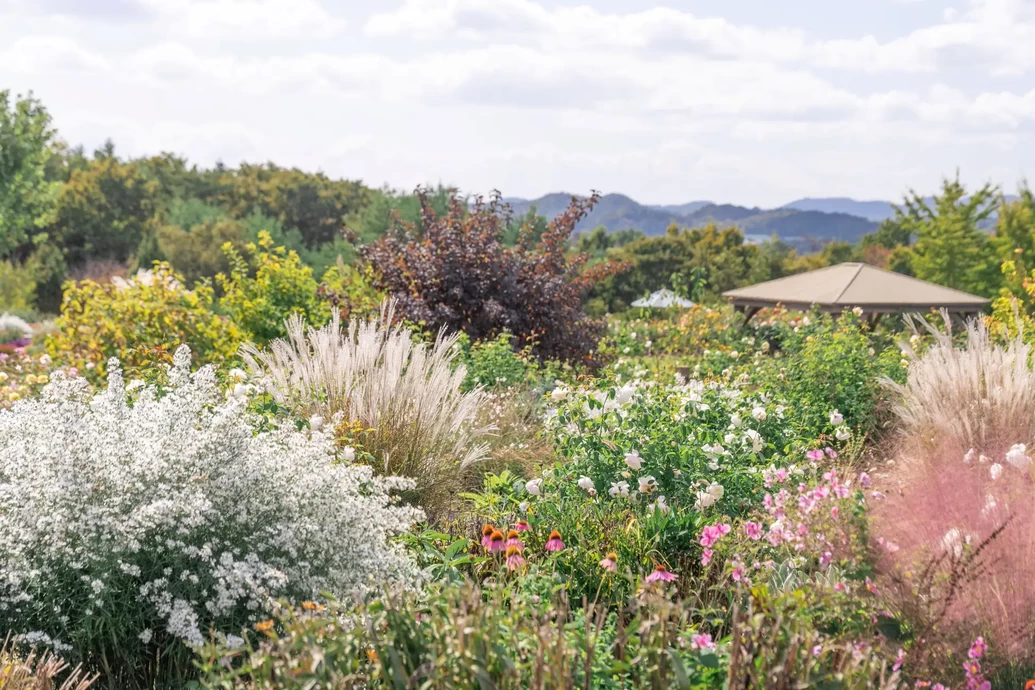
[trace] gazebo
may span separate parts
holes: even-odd
[[[955,314],[974,314],[984,309],[990,300],[954,289],[861,263],[847,262],[742,288],[727,291],[722,294],[731,300],[737,310],[744,312],[749,319],[762,308],[780,305],[793,309],[808,310],[814,306],[825,312],[839,313],[846,308],[860,308],[875,321],[883,313],[925,312],[936,308]]]
[[[631,303],[631,307],[654,308],[668,308],[674,306],[686,308],[694,306],[694,302],[678,296],[670,290],[666,289],[662,289],[652,293],[649,297],[637,299]]]

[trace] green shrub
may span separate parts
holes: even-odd
[[[22,314],[31,312],[35,305],[35,292],[36,286],[35,277],[31,267],[7,260],[2,260],[0,264],[0,311]]]
[[[464,381],[464,390],[470,390],[479,385],[487,389],[513,387],[524,383],[535,367],[529,362],[527,349],[520,353],[515,352],[511,344],[511,335],[504,333],[493,339],[472,343],[466,334],[461,333],[458,340],[460,350],[459,363],[463,363],[467,369],[467,376]]]
[[[300,316],[313,326],[321,326],[330,318],[330,306],[316,295],[318,286],[311,268],[303,264],[297,253],[281,247],[274,247],[269,233],[261,232],[258,244],[250,243],[245,248],[247,259],[229,244],[224,244],[223,249],[231,265],[229,274],[218,274],[215,279],[224,292],[219,301],[219,308],[232,319],[253,342],[263,344],[286,335],[285,322],[292,315]]]
[[[172,362],[172,354],[180,344],[189,344],[195,363],[219,363],[235,356],[243,335],[234,323],[213,313],[213,290],[203,284],[189,291],[167,263],[156,263],[153,271],[142,271],[129,281],[119,278],[104,284],[89,280],[66,284],[61,314],[55,323],[57,330],[46,337],[46,348],[56,362],[76,367],[81,374],[98,381],[103,376],[108,358],[118,357],[127,371],[134,376],[149,368],[157,361]]]

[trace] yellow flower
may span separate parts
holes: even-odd
[[[254,627],[257,631],[267,633],[271,632],[273,630],[274,624],[272,620],[266,620],[256,623]]]
[[[303,609],[310,611],[320,611],[325,610],[325,606],[316,603],[311,601],[303,601],[302,604]]]

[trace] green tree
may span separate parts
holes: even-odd
[[[957,173],[956,179],[943,178],[942,191],[929,202],[912,190],[906,195],[902,206],[896,208],[894,222],[916,239],[909,263],[917,278],[981,295],[994,295],[1002,281],[994,249],[987,234],[982,229],[982,225],[994,215],[998,189],[988,183],[972,194],[968,194]]]
[[[0,258],[9,257],[35,234],[53,220],[60,183],[48,176],[48,169],[55,155],[54,146],[55,132],[52,128],[50,115],[40,102],[30,95],[12,100],[8,90],[0,90]]]
[[[146,234],[157,223],[156,212],[160,207],[159,184],[145,176],[141,167],[132,162],[125,164],[113,156],[101,156],[90,162],[86,168],[74,170],[58,198],[54,228],[55,240],[65,249],[69,266],[79,266],[91,259],[105,259],[124,262],[132,257]]]

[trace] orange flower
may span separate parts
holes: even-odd
[[[309,611],[323,611],[326,607],[311,601],[303,601],[302,604],[302,608]]]
[[[275,623],[271,620],[265,620],[259,622],[254,625],[255,629],[260,632],[268,633],[272,631]]]

